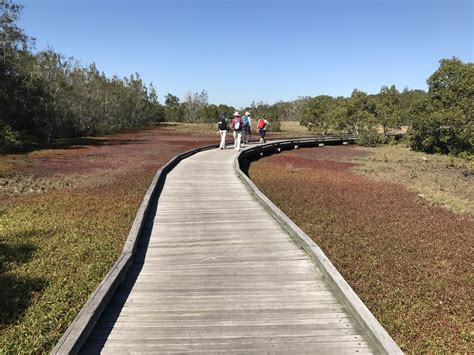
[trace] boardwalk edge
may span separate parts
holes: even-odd
[[[153,198],[159,198],[163,184],[167,174],[182,160],[196,153],[207,150],[217,148],[219,145],[210,145],[208,146],[200,147],[177,155],[167,162],[155,175],[143,199],[129,233],[121,254],[108,272],[86,302],[51,352],[51,354],[77,354],[94,327],[109,301],[118,287],[124,279],[127,272],[132,263],[135,251],[145,220],[150,205]]]
[[[248,158],[281,151],[283,149],[288,149],[299,148],[299,146],[317,146],[320,144],[345,144],[343,142],[354,141],[352,137],[319,137],[311,139],[295,139],[278,141],[265,144],[242,151],[234,160],[234,168],[237,174],[256,198],[287,231],[293,237],[297,244],[307,252],[319,267],[322,272],[334,290],[349,310],[376,348],[379,353],[392,354],[403,354],[403,352],[367,307],[358,296],[317,244],[271,201],[265,196],[241,169],[241,164]]]

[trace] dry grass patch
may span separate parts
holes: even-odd
[[[404,185],[412,191],[417,192],[419,198],[425,200],[430,204],[442,206],[459,213],[468,213],[474,216],[474,160],[470,161],[459,158],[441,155],[429,155],[412,151],[406,147],[398,145],[393,146],[388,145],[378,148],[358,148],[369,153],[364,157],[349,157],[348,160],[359,164],[354,168],[354,172],[376,179],[390,181]]]
[[[59,176],[45,178],[32,175],[28,176],[23,176],[25,175],[14,173],[16,174],[11,174],[7,177],[0,177],[0,194],[8,195],[10,196],[31,193],[37,193],[60,189],[64,189],[72,186],[73,184],[72,179],[69,179]]]
[[[212,133],[217,131],[217,123],[194,123],[172,122],[165,122],[160,124],[160,127],[165,130],[173,132],[186,133]]]
[[[281,124],[281,131],[282,135],[289,135],[302,136],[314,134],[315,133],[310,132],[307,127],[303,126],[297,121],[282,121]]]
[[[411,191],[416,193],[421,202],[446,208],[458,213],[466,213],[474,215],[474,160],[442,155],[430,155],[413,151],[402,145],[385,145],[375,148],[368,148],[353,146],[343,150],[339,147],[328,146],[323,149],[310,149],[301,151],[298,155],[311,159],[330,160],[355,163],[351,170],[356,174],[361,175],[377,181],[388,181],[403,185]]]

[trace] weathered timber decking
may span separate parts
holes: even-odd
[[[198,153],[182,161],[168,174],[158,204],[153,204],[157,215],[151,214],[142,233],[135,258],[124,282],[117,291],[81,350],[85,353],[196,352],[206,353],[227,351],[248,353],[252,352],[311,353],[371,353],[373,348],[356,321],[330,288],[310,257],[299,248],[283,228],[254,198],[234,171],[235,150],[212,150]]]

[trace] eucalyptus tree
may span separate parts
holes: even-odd
[[[24,84],[25,79],[18,71],[18,65],[20,53],[27,52],[30,46],[34,43],[34,39],[27,36],[24,32],[17,24],[21,12],[22,6],[7,0],[0,0],[0,144],[0,151],[5,150],[9,147],[17,146],[21,144],[20,136],[17,129],[25,127],[25,119],[28,109],[25,105],[24,98],[28,98],[28,92]]]
[[[165,97],[164,110],[165,120],[171,122],[178,122],[183,120],[183,113],[179,98],[177,96],[173,95],[169,92]]]
[[[208,96],[207,91],[203,90],[199,93],[195,92],[196,93],[188,92],[186,95],[185,100],[183,104],[185,121],[191,123],[195,122],[204,121],[205,117],[205,110],[208,105]]]
[[[8,0],[0,0],[0,61],[5,63],[14,56],[16,52],[21,50],[24,51],[28,50],[29,46],[34,40],[34,39],[26,35],[22,29],[17,24],[21,11],[23,7]]]
[[[378,101],[376,107],[376,115],[378,123],[383,126],[383,133],[386,133],[387,129],[394,128],[398,128],[401,124],[401,120],[399,98],[400,94],[394,84],[389,87],[383,85],[378,96]]]
[[[71,88],[72,84],[70,78],[73,67],[72,60],[66,58],[62,55],[54,52],[51,48],[40,52],[35,57],[34,65],[30,68],[29,73],[32,80],[38,82],[43,89],[43,109],[47,115],[46,117],[41,117],[37,124],[42,136],[44,136],[48,142],[53,138],[72,134],[75,128],[71,125],[77,121],[77,116],[73,115],[78,112],[75,110],[73,98],[77,98],[76,96],[72,96],[73,92]],[[75,85],[79,84],[76,81]],[[83,93],[81,92],[81,99]]]
[[[332,112],[336,106],[336,99],[328,95],[321,95],[313,98],[308,101],[308,105],[304,111],[301,118],[300,123],[308,127],[308,129],[315,131],[322,134],[327,134],[336,124]]]
[[[218,106],[214,104],[210,104],[205,107],[204,108],[202,112],[202,121],[210,123],[214,122],[218,122],[219,118],[219,113]]]
[[[305,109],[308,104],[310,97],[304,96],[306,97],[298,97],[296,100],[292,101],[282,104],[282,108],[284,112],[285,118],[285,120],[292,121],[299,121],[301,118]]]
[[[341,117],[342,122],[344,122],[341,128],[345,128],[356,135],[360,133],[361,131],[374,128],[376,125],[376,116],[375,118],[376,106],[374,100],[364,92],[356,89],[354,89],[350,97],[345,102],[346,109],[345,118]]]
[[[405,126],[411,126],[413,122],[413,113],[415,112],[414,105],[416,105],[421,101],[428,98],[427,92],[420,89],[415,89],[413,90],[406,88],[401,92],[400,91],[399,99],[400,121],[400,125]]]

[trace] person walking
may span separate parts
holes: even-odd
[[[250,137],[251,133],[251,119],[249,111],[245,112],[245,116],[242,117],[243,127],[242,136],[243,144],[246,144],[246,146],[249,142]]]
[[[240,151],[241,142],[243,125],[242,119],[238,112],[237,111],[233,113],[234,119],[232,120],[231,125],[233,130],[234,142],[234,148],[238,151]]]
[[[265,140],[265,136],[267,128],[269,124],[269,123],[266,116],[263,116],[263,117],[259,119],[257,126],[258,130],[259,130],[260,140],[260,144],[262,144],[266,142]]]
[[[226,149],[226,138],[228,127],[228,125],[227,112],[224,112],[221,117],[220,121],[218,123],[218,130],[221,138],[220,143],[220,149]]]

